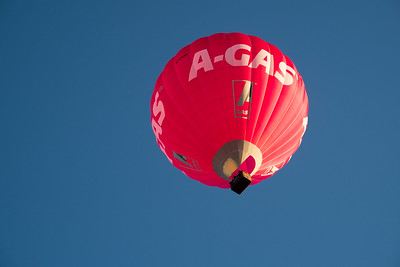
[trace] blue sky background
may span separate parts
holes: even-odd
[[[6,1],[2,0],[0,8],[0,266],[281,266],[400,266],[400,169],[399,165],[400,133],[399,105],[400,91],[400,4],[399,0],[275,1],[83,1]],[[240,32],[255,35],[277,46],[293,60],[304,79],[310,102],[309,125],[301,146],[289,164],[271,178],[248,189],[240,196],[230,191],[205,186],[186,177],[172,166],[158,148],[150,124],[150,99],[156,79],[166,63],[179,49],[197,39],[218,32]]]

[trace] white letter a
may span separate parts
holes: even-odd
[[[205,73],[206,72],[210,70],[213,70],[213,66],[209,55],[207,49],[202,49],[204,50],[199,51],[194,54],[193,60],[189,75],[189,81],[193,80],[192,79],[197,77],[197,71],[202,68],[204,68]]]

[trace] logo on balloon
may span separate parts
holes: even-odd
[[[189,158],[174,151],[173,152],[174,158],[178,160],[180,166],[184,168],[190,169],[192,170],[201,171],[201,168],[200,168],[198,163],[197,160]]]
[[[232,83],[233,88],[234,110],[235,118],[242,118],[247,119],[250,117],[251,103],[252,94],[253,88],[253,82],[244,80],[233,80]]]

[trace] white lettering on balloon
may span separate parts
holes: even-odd
[[[172,163],[172,159],[169,158],[166,152],[165,146],[163,142],[161,141],[162,129],[162,124],[165,118],[165,112],[164,105],[162,101],[158,99],[159,97],[159,92],[157,92],[155,96],[155,98],[154,102],[152,106],[152,111],[153,117],[151,122],[153,131],[155,135],[158,144],[163,153],[167,156],[168,160]],[[155,118],[158,116],[158,119]]]
[[[189,76],[189,81],[197,77],[197,73],[199,69],[204,69],[204,71],[209,71],[214,69],[208,52],[207,49],[202,49],[204,50],[199,51],[194,54],[193,61],[190,71]]]
[[[251,55],[247,52],[251,52],[251,46],[244,44],[235,44],[227,49],[225,53],[225,61],[232,66],[246,66],[250,68],[257,68],[262,67],[265,69],[265,73],[274,77],[284,85],[290,85],[294,82],[294,78],[298,80],[298,75],[295,70],[284,62],[279,62],[277,71],[274,68],[274,58],[271,53],[263,49],[259,51],[250,63]],[[199,70],[206,72],[213,70],[214,68],[211,58],[207,49],[203,49],[195,53],[194,54],[188,80],[189,81],[197,77]],[[222,61],[224,55],[218,55],[214,57],[214,63]]]

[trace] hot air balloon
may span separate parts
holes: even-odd
[[[206,185],[231,189],[240,195],[248,185],[254,185],[271,176],[286,165],[300,145],[307,126],[308,118],[308,100],[303,81],[293,62],[277,48],[257,37],[238,33],[220,33],[201,38],[180,50],[166,65],[156,82],[151,101],[151,125],[159,147],[171,163],[189,177]]]

